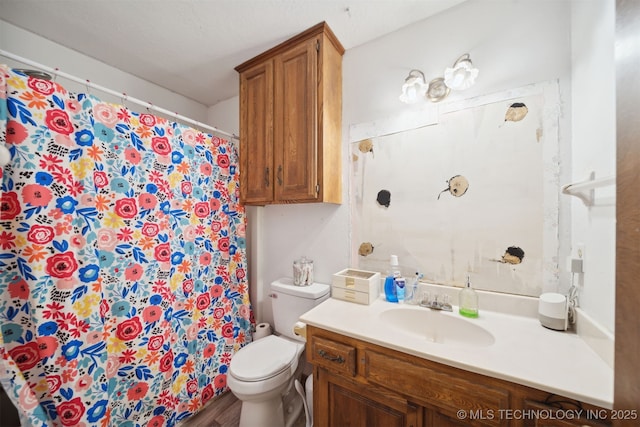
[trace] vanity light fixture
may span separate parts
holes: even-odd
[[[409,73],[402,87],[402,92],[399,98],[402,102],[409,104],[413,104],[423,97],[427,91],[428,87],[425,77],[422,71],[413,68]]]
[[[458,58],[452,68],[446,68],[444,74],[444,82],[446,86],[453,90],[464,90],[470,88],[474,84],[480,70],[474,67],[469,55],[470,54],[464,54]]]
[[[401,101],[408,104],[414,104],[424,96],[433,102],[437,102],[441,101],[447,97],[451,90],[464,90],[470,88],[474,84],[479,72],[477,68],[474,67],[469,54],[464,54],[458,58],[452,67],[444,69],[444,77],[438,77],[433,79],[427,83],[424,73],[420,70],[414,69],[410,71],[402,87]]]

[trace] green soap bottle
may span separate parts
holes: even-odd
[[[471,277],[467,276],[467,286],[460,291],[459,296],[459,313],[463,316],[471,318],[477,318],[479,314],[478,313],[478,296],[475,290],[471,288],[470,278]]]

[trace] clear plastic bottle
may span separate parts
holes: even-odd
[[[420,303],[420,299],[418,293],[418,288],[419,282],[423,275],[418,272],[416,272],[414,277],[412,281],[408,281],[407,286],[405,292],[405,302],[412,305],[416,305]]]
[[[475,290],[471,287],[470,278],[471,277],[467,276],[467,286],[460,291],[459,296],[459,313],[463,316],[471,318],[477,318],[479,314],[478,307],[478,296]]]
[[[396,297],[398,302],[400,303],[404,303],[405,299],[405,297],[406,281],[404,277],[396,277],[394,280],[394,284],[396,292]]]
[[[395,255],[390,255],[390,265],[388,273],[384,283],[384,291],[386,300],[390,302],[398,302],[397,293],[396,295],[395,279],[401,276],[400,271],[398,267],[398,257]]]

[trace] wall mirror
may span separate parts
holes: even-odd
[[[559,99],[557,82],[547,82],[467,100],[431,105],[408,116],[355,125],[350,127],[352,257],[359,269],[386,272],[390,254],[397,254],[404,276],[422,273],[426,282],[462,287],[470,274],[474,288],[512,294],[539,296],[544,287],[558,284],[559,160]]]

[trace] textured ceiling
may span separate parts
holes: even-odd
[[[326,21],[347,50],[435,14],[465,0],[127,0],[0,0],[0,19],[22,28],[187,97],[208,106],[237,95],[238,91],[238,79],[234,67],[273,46],[322,21]]]

